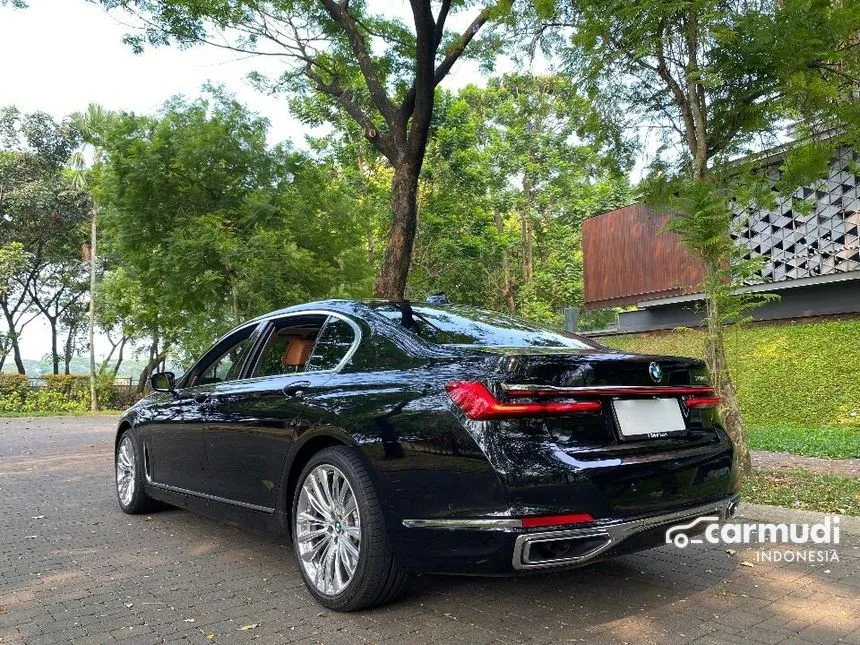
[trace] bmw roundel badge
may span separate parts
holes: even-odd
[[[663,371],[660,365],[656,362],[651,362],[649,366],[649,373],[651,377],[654,381],[659,383],[663,377]]]

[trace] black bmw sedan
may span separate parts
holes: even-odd
[[[250,527],[289,534],[309,592],[328,609],[351,611],[390,601],[403,592],[411,571],[486,574],[509,574],[581,565],[619,554],[663,544],[666,527],[704,515],[730,516],[737,501],[738,482],[732,444],[719,423],[716,398],[701,360],[624,354],[571,334],[543,329],[502,314],[460,305],[331,300],[292,307],[249,321],[223,337],[178,381],[170,372],[152,375],[153,393],[123,414],[116,436],[116,478],[119,506],[127,513],[147,512],[161,501]]]

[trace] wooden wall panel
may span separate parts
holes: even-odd
[[[661,231],[668,216],[655,212],[644,204],[634,204],[587,219],[583,223],[584,291],[585,308],[591,309],[634,304],[642,300],[680,295],[697,291],[696,286],[703,280],[702,266],[688,255],[677,236]]]

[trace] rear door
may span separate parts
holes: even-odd
[[[206,447],[210,476],[210,494],[237,504],[268,512],[274,510],[287,454],[297,434],[325,420],[326,408],[308,404],[324,390],[358,339],[351,324],[342,318],[321,312],[293,314],[273,319],[260,341],[243,380],[222,384],[213,392],[206,429]]]

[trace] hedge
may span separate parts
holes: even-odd
[[[780,324],[751,324],[730,329],[726,335],[726,347],[730,370],[735,382],[741,407],[746,423],[751,426],[819,428],[838,428],[857,431],[857,438],[860,442],[860,320],[831,320],[824,321],[788,322]],[[704,344],[704,331],[684,328],[671,331],[605,337],[600,339],[604,343],[624,350],[646,353],[702,357]]]
[[[83,413],[90,409],[90,388],[88,376],[74,375],[46,375],[40,378],[45,384],[41,387],[30,386],[27,376],[16,374],[0,374],[0,415],[7,414]],[[100,409],[123,409],[138,399],[137,395],[115,388],[111,376],[97,380],[96,394]]]

